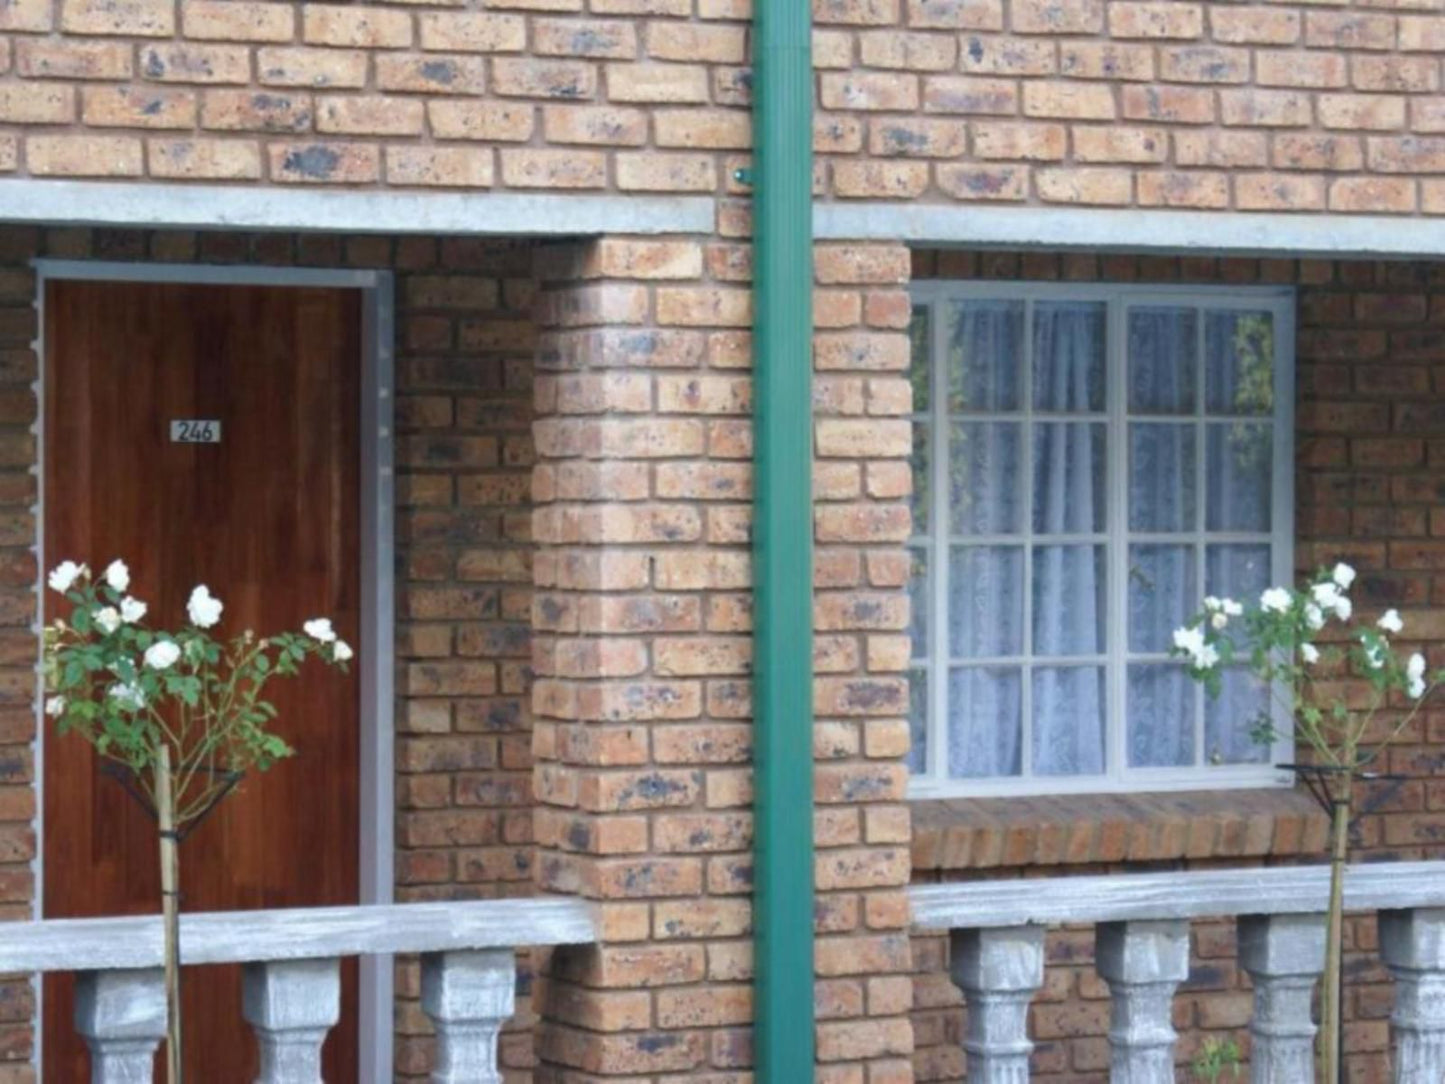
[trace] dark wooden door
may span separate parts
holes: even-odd
[[[191,586],[205,582],[226,607],[216,635],[298,629],[307,617],[331,616],[341,637],[360,645],[358,444],[361,314],[358,290],[178,284],[51,281],[45,295],[45,566],[73,558],[99,571],[115,556],[130,563],[133,595],[150,603],[149,624],[178,628]],[[193,832],[181,848],[183,909],[196,911],[346,904],[358,901],[359,666],[347,676],[312,661],[299,679],[278,679],[266,692],[279,711],[278,729],[299,754],[250,779]],[[156,913],[160,879],[154,825],[113,780],[102,776],[86,742],[47,731],[44,740],[44,910],[47,917]],[[185,968],[185,1060],[188,1079],[209,1084],[249,1084],[257,1067],[254,1043],[241,1015],[239,967]],[[61,1084],[89,1080],[88,1055],[72,1031],[72,980],[55,976],[44,983],[44,1079]],[[342,1023],[326,1042],[328,1084],[355,1082],[357,994],[354,962],[344,972]],[[219,444],[172,443],[172,419],[214,419],[222,424]]]

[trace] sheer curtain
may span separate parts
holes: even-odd
[[[1102,654],[1103,580],[1102,548],[1091,544],[1053,544],[1038,536],[1103,531],[1103,437],[1101,427],[1089,422],[1040,422],[1034,426],[1033,529],[1035,533],[1033,598],[1034,657]],[[1104,714],[1102,668],[1095,666],[1060,668],[1036,667],[1033,674],[1033,744],[1035,773],[1060,775],[1097,774],[1104,770]],[[1092,304],[1050,304],[1036,307],[1033,368],[1035,408],[1055,411],[1076,412],[1103,409],[1102,342],[1103,324],[1099,306]]]

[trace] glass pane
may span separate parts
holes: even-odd
[[[910,552],[910,567],[909,596],[911,605],[909,630],[912,644],[912,658],[919,659],[927,658],[929,651],[929,611],[931,598],[928,572],[929,552],[920,548],[912,548]]]
[[[1037,423],[1033,428],[1034,479],[1032,516],[1034,532],[1046,534],[1103,532],[1106,528],[1106,428],[1103,423]]]
[[[1206,526],[1208,530],[1269,531],[1271,523],[1272,434],[1269,424],[1232,423],[1207,426],[1206,455]]]
[[[930,311],[927,306],[914,306],[910,326],[910,374],[913,396],[913,412],[926,414],[930,408],[930,367],[931,353],[930,332],[931,326]]]
[[[1033,690],[1033,773],[1040,775],[1085,775],[1102,774],[1105,764],[1105,697],[1104,670],[1100,667],[1037,668],[1032,674]]]
[[[1020,301],[956,301],[948,304],[945,329],[948,408],[951,412],[1017,411],[1021,405],[1024,303]]]
[[[931,427],[925,422],[915,422],[912,427],[913,442],[910,463],[912,474],[912,491],[910,499],[913,534],[918,535],[928,534],[931,528],[931,464],[932,460],[930,443]]]
[[[949,652],[955,658],[1018,656],[1023,651],[1023,547],[992,546],[988,547],[953,547],[949,570]]]
[[[1272,753],[1270,745],[1256,740],[1260,726],[1269,720],[1270,698],[1267,688],[1245,669],[1233,668],[1224,671],[1220,694],[1217,698],[1205,697],[1205,761],[1209,764],[1267,763]]]
[[[1172,633],[1200,608],[1200,596],[1197,587],[1196,558],[1193,546],[1178,545],[1139,544],[1129,547],[1128,594],[1129,627],[1128,648],[1135,652],[1167,652],[1172,645]]]
[[[1135,423],[1130,426],[1129,469],[1129,528],[1136,531],[1167,532],[1193,531],[1197,529],[1196,482],[1196,427],[1192,424],[1156,423]]]
[[[1105,402],[1105,304],[1093,302],[1037,302],[1034,312],[1033,361],[1033,404],[1035,409],[1047,411],[1103,411]]]
[[[911,773],[920,774],[926,771],[927,744],[928,672],[925,668],[909,670],[909,710],[910,748],[905,760]]]
[[[1135,413],[1171,414],[1193,414],[1196,409],[1197,368],[1197,313],[1194,309],[1175,307],[1137,307],[1130,309],[1128,322],[1129,410]]]
[[[1197,701],[1197,686],[1179,666],[1167,664],[1133,664],[1128,667],[1126,703],[1128,761],[1130,768],[1186,766],[1194,762],[1195,717]]]
[[[1021,532],[1021,425],[1017,423],[956,423],[950,426],[949,465],[949,505],[951,528],[954,534],[1012,534]]]
[[[1106,611],[1104,546],[1088,545],[1035,546],[1033,554],[1033,656],[1072,656],[1101,654],[1105,651],[1104,620]]]
[[[1265,312],[1208,312],[1205,318],[1205,350],[1206,404],[1209,413],[1267,415],[1273,412],[1274,331],[1272,314]]]
[[[956,778],[978,778],[1019,775],[1021,771],[1021,671],[1016,668],[963,668],[951,670],[949,680],[949,776]]]
[[[1208,545],[1205,552],[1205,593],[1223,598],[1232,598],[1248,604],[1257,603],[1260,594],[1271,585],[1271,547],[1266,544]]]

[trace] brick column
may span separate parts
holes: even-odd
[[[538,887],[598,899],[604,919],[600,946],[556,953],[540,990],[539,1081],[696,1076],[715,1080],[751,1064],[750,484],[750,309],[746,247],[691,239],[606,239],[540,253],[533,598],[536,831]],[[819,303],[817,648],[819,1080],[865,1084],[911,1080],[907,922],[908,820],[904,797],[906,573],[908,424],[907,347],[906,251],[852,247],[821,250]]]

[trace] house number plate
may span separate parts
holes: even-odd
[[[219,444],[221,440],[221,424],[220,420],[204,419],[183,419],[170,421],[170,440],[174,443],[202,443]]]

